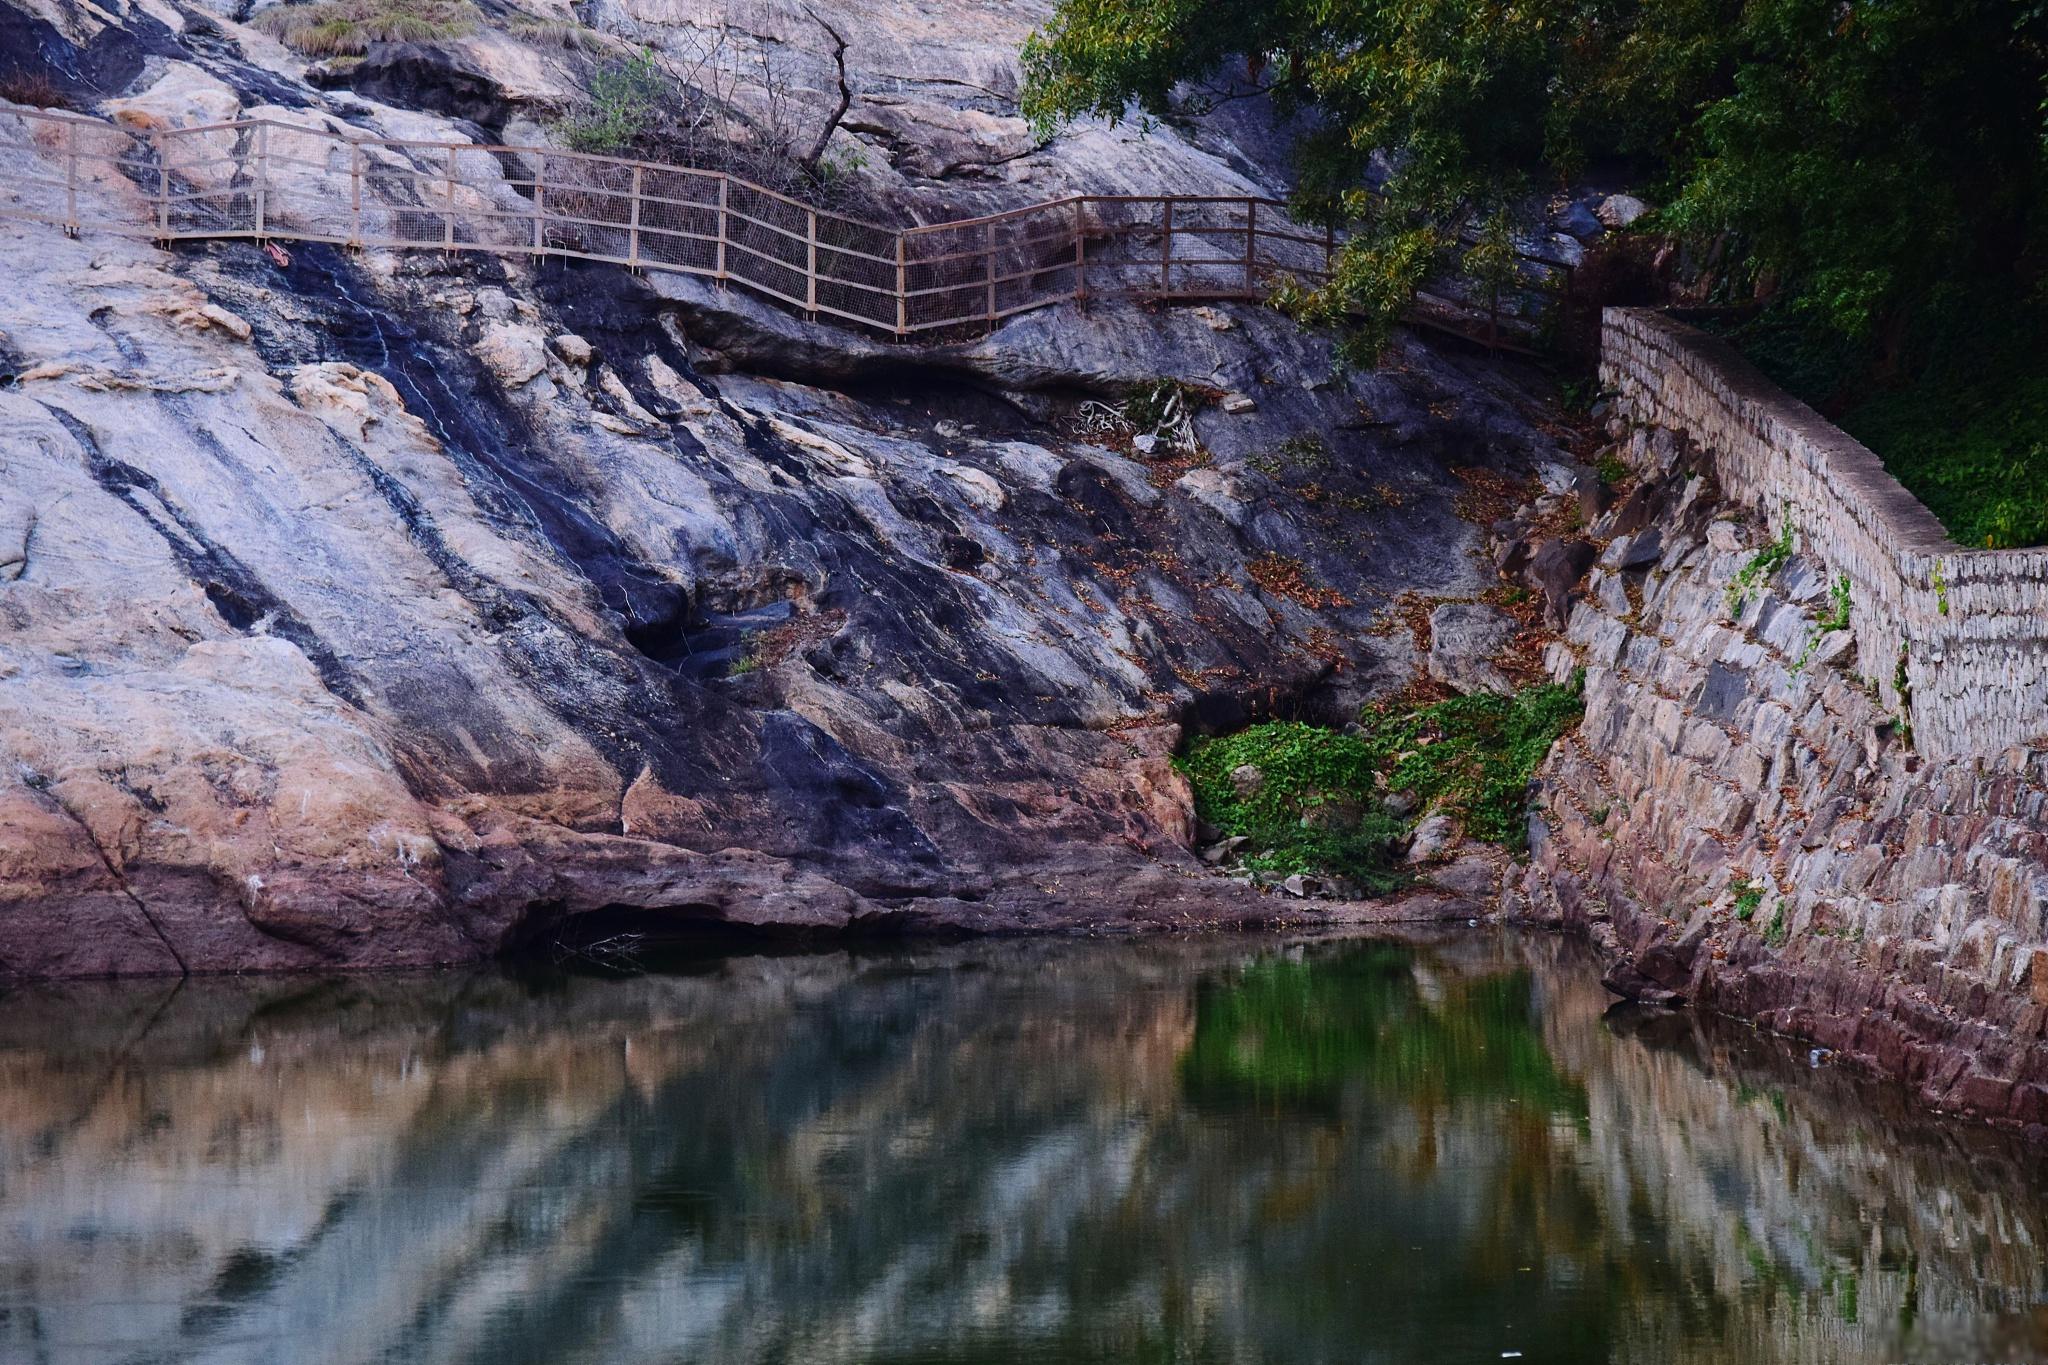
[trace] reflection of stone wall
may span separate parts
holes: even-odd
[[[1805,1050],[1712,1017],[1620,1006],[1592,983],[1588,954],[1568,940],[1529,943],[1528,952],[1582,967],[1545,973],[1544,1036],[1562,1067],[1587,1081],[1590,1117],[1578,1163],[1596,1185],[1613,1229],[1644,1219],[1668,1230],[1671,1267],[1710,1299],[1737,1306],[1720,1345],[1704,1350],[1652,1335],[1633,1359],[1716,1362],[1732,1359],[1829,1362],[1880,1355],[1898,1324],[1911,1321],[1922,1342],[1954,1348],[1945,1358],[1968,1359],[1964,1346],[2025,1327],[2048,1284],[2048,1220],[2025,1149],[1987,1133],[1929,1119],[1897,1092],[1830,1067],[1812,1069]],[[1768,1283],[1767,1300],[1744,1291]]]
[[[1601,379],[1619,392],[1622,411],[1638,422],[1672,429],[1700,447],[1725,496],[1780,529],[1789,517],[1803,551],[1828,573],[1849,575],[1860,610],[1851,618],[1860,656],[1889,709],[1901,707],[1893,676],[1903,648],[1911,691],[1910,707],[1916,738],[1927,753],[1945,756],[1990,755],[2048,734],[2048,550],[1966,551],[1949,540],[1937,520],[1890,475],[1871,451],[1771,384],[1726,343],[1651,310],[1609,309],[1603,324]]]
[[[1198,989],[1267,947],[1233,938],[1139,944],[973,944],[903,956],[734,958],[696,976],[522,983],[491,976],[64,988],[0,1001],[0,1356],[326,1361],[861,1361],[885,1354],[1124,1360],[1423,1359],[1444,1349],[1621,1360],[1884,1360],[1908,1302],[1927,1332],[1956,1326],[1965,1345],[1993,1343],[2041,1292],[2042,1217],[2002,1148],[1893,1120],[1844,1077],[1795,1069],[1783,1055],[1666,1015],[1677,1037],[1612,1026],[1582,949],[1566,941],[1447,936],[1420,942],[1407,1009],[1452,1011],[1480,976],[1532,971],[1540,1039],[1586,1101],[1583,1115],[1504,1090],[1457,1099],[1352,1081],[1309,1107],[1187,1099],[1180,1070],[1195,1038]],[[1855,1276],[1858,1316],[1844,1320],[1841,1285]]]

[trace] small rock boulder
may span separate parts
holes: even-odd
[[[1485,853],[1474,851],[1461,854],[1427,877],[1428,885],[1473,900],[1482,901],[1491,899],[1499,893],[1503,878],[1501,868]]]
[[[1319,879],[1298,873],[1288,876],[1279,883],[1281,889],[1289,895],[1299,898],[1321,895],[1324,886]]]
[[[1532,546],[1525,537],[1516,536],[1502,541],[1495,551],[1494,562],[1496,570],[1502,577],[1511,579],[1519,577],[1527,567],[1532,554]]]
[[[1555,214],[1554,221],[1559,229],[1582,242],[1589,242],[1602,235],[1604,228],[1596,214],[1584,204],[1573,201]]]
[[[1631,225],[1650,211],[1650,205],[1638,197],[1627,194],[1614,194],[1604,199],[1595,210],[1595,214],[1602,225],[1611,230],[1623,229]]]
[[[1240,800],[1252,800],[1262,790],[1265,783],[1264,775],[1255,765],[1246,763],[1232,769],[1229,776],[1233,789]]]
[[[1491,660],[1514,638],[1517,626],[1512,618],[1491,606],[1475,603],[1445,603],[1430,614],[1431,642],[1427,663],[1430,677],[1462,693],[1512,690],[1512,684]]]
[[[1411,836],[1405,861],[1412,866],[1440,860],[1448,852],[1456,840],[1458,831],[1455,822],[1450,815],[1439,812],[1426,817],[1417,824]]]
[[[1589,541],[1573,537],[1548,539],[1537,547],[1524,574],[1525,582],[1543,596],[1545,620],[1554,629],[1562,629],[1566,624],[1573,590],[1597,557],[1597,550]]]
[[[1659,485],[1646,481],[1639,484],[1624,497],[1599,529],[1601,533],[1615,536],[1632,534],[1648,525],[1655,519],[1662,507],[1664,489]]]
[[[1627,596],[1625,585],[1619,575],[1602,570],[1596,571],[1589,585],[1594,601],[1605,614],[1619,619],[1627,616],[1634,610]]]
[[[1652,528],[1630,538],[1625,547],[1615,558],[1615,567],[1625,572],[1646,568],[1657,563],[1662,558],[1664,551],[1663,537],[1658,529]]]
[[[1581,472],[1575,482],[1574,488],[1582,524],[1590,524],[1596,521],[1614,501],[1614,489],[1603,480],[1596,471],[1588,469]]]
[[[1200,856],[1205,863],[1213,865],[1224,863],[1232,858],[1250,842],[1246,836],[1236,835],[1221,840],[1203,849]]]
[[[475,348],[478,355],[507,387],[520,387],[538,376],[546,369],[546,355],[542,336],[538,329],[518,323],[492,323],[485,328]]]

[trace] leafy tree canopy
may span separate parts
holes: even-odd
[[[1051,22],[1026,45],[1026,112],[1046,130],[1083,113],[1122,118],[1133,108],[1163,113],[1176,86],[1241,69],[1287,107],[1316,116],[1299,154],[1302,209],[1359,229],[1321,306],[1387,315],[1436,263],[1446,242],[1497,223],[1503,209],[1595,162],[1624,157],[1664,205],[1658,224],[1698,242],[1731,284],[1776,303],[1842,344],[1895,355],[1925,320],[1989,301],[2048,313],[2042,285],[2048,153],[2048,4],[2040,0],[1062,0]],[[1382,196],[1365,195],[1375,152],[1384,156]]]

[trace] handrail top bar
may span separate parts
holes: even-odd
[[[1158,203],[1170,200],[1180,203],[1247,204],[1285,208],[1285,201],[1268,196],[1164,194],[1152,195],[1115,195],[1079,193],[985,215],[941,223],[891,226],[835,211],[816,208],[796,198],[728,172],[529,144],[501,144],[367,136],[264,116],[148,130],[130,128],[113,119],[25,108],[6,108],[11,115],[118,130],[145,140],[267,127],[356,146],[556,157],[585,163],[644,169],[724,181],[797,209],[885,234],[923,235],[955,228],[975,227],[1023,215],[1090,203]]]
[[[725,181],[804,211],[817,211],[837,220],[886,234],[904,230],[827,210],[815,210],[803,201],[728,172],[529,144],[506,144],[364,136],[267,117],[258,117],[156,130],[146,135],[139,130],[123,129],[139,136],[181,136],[267,126],[356,146],[553,157],[586,163],[618,166],[627,169],[645,169]],[[120,124],[85,117],[84,122],[119,128]],[[40,111],[11,110],[7,113],[40,115]]]
[[[1161,203],[1168,201],[1184,204],[1192,203],[1249,204],[1285,208],[1285,201],[1263,196],[1208,196],[1169,194],[1153,195],[1108,195],[1092,193],[1079,193],[981,216],[930,224],[916,225],[899,230],[905,235],[926,235],[949,230],[975,227],[1012,218],[1057,210],[1078,204]]]
[[[80,124],[134,133],[139,130],[130,129],[110,119],[66,111],[56,111],[25,106],[4,108],[1,112],[26,118],[39,118],[50,122]]]
[[[1268,196],[1169,194],[1146,195],[1079,193],[984,215],[940,223],[891,226],[831,210],[819,209],[791,196],[727,172],[528,144],[501,144],[365,136],[263,116],[145,131],[125,126],[117,120],[69,112],[11,106],[0,111],[21,118],[110,129],[145,139],[269,127],[361,147],[407,148],[562,158],[580,162],[700,177],[749,190],[797,210],[886,235],[921,236],[949,230],[979,227],[1013,218],[1087,204],[1238,204],[1288,209],[1286,201]],[[1518,259],[1569,272],[1572,265],[1517,248],[1513,252]]]
[[[1335,224],[1300,221],[1284,200],[1257,194],[1112,194],[1083,192],[959,220],[892,227],[825,209],[724,171],[540,146],[361,135],[323,112],[308,124],[266,114],[149,130],[83,114],[19,107],[0,99],[0,115],[19,118],[25,137],[5,144],[37,164],[56,153],[32,131],[39,125],[109,133],[131,156],[86,150],[76,135],[62,139],[69,167],[62,182],[25,174],[24,180],[65,190],[63,218],[0,204],[0,217],[57,223],[72,237],[83,227],[76,191],[80,163],[107,161],[136,179],[150,199],[151,235],[160,243],[209,237],[246,237],[569,257],[692,274],[743,285],[815,317],[826,314],[905,336],[939,327],[985,324],[1048,304],[1094,297],[1255,298],[1275,274],[1328,280],[1339,236]],[[347,176],[346,222],[323,200],[292,210],[308,176]],[[1540,294],[1559,275],[1570,298],[1572,266],[1516,248],[1514,255],[1544,272],[1518,286]],[[1207,239],[1241,236],[1244,250],[1212,247]],[[214,174],[253,155],[254,173]],[[1122,280],[1133,269],[1157,276],[1154,286]],[[1498,310],[1488,311],[1488,345],[1497,343]],[[462,153],[493,159],[465,174]],[[363,202],[366,170],[375,173],[371,204]],[[90,226],[133,235],[137,228],[95,222]],[[1113,284],[1091,290],[1090,266]],[[230,143],[190,141],[211,134],[233,134]],[[318,141],[308,149],[285,141],[294,135]],[[1281,212],[1271,221],[1255,213],[1261,205]],[[933,283],[911,289],[909,271]],[[349,148],[345,171],[332,153]],[[368,163],[366,150],[392,153]]]

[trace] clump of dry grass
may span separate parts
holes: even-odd
[[[44,72],[17,71],[0,76],[0,99],[13,104],[44,109],[74,110],[78,107],[69,94]]]
[[[513,20],[505,26],[506,33],[513,38],[538,46],[557,46],[574,51],[596,52],[604,47],[604,36],[596,30],[575,21],[534,18]]]
[[[255,24],[298,52],[311,56],[360,56],[377,42],[423,42],[461,37],[475,30],[481,15],[470,0],[320,0],[316,3],[293,3],[272,8],[257,16]]]

